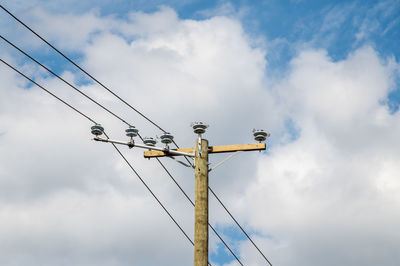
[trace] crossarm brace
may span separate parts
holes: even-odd
[[[236,155],[240,153],[241,153],[241,151],[237,151],[228,156],[220,162],[218,163],[210,169],[209,168],[209,172],[210,172],[216,168],[220,166],[227,161],[232,158]]]

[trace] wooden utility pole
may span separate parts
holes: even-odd
[[[191,153],[195,152],[195,219],[194,253],[194,266],[208,266],[208,174],[209,170],[208,165],[208,154],[217,153],[225,153],[241,151],[247,151],[266,150],[266,144],[264,143],[217,146],[208,146],[208,141],[204,139],[199,138],[196,142],[195,148],[186,148],[170,150],[180,152]],[[165,151],[150,150],[144,152],[144,157],[149,158],[169,156],[181,156],[179,155],[172,155]]]
[[[196,142],[195,161],[195,221],[194,244],[194,266],[208,266],[208,141],[204,139],[199,138]]]

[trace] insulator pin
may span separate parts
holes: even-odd
[[[103,134],[104,130],[104,128],[99,124],[95,124],[95,125],[91,127],[91,133],[96,136],[99,136]]]
[[[253,133],[254,137],[255,140],[261,142],[266,140],[266,138],[270,136],[270,133],[267,132],[261,129],[253,129]]]
[[[194,133],[199,134],[199,135],[205,133],[206,129],[207,127],[208,129],[208,125],[205,124],[201,122],[193,122],[191,125],[191,126],[193,129]]]
[[[143,143],[148,146],[155,146],[157,142],[154,138],[150,137],[146,137],[143,139]]]
[[[169,144],[172,143],[174,137],[171,134],[167,132],[164,133],[160,136],[161,142],[165,144]]]
[[[129,128],[125,130],[126,134],[126,136],[130,137],[131,138],[136,137],[138,135],[138,131],[140,131],[133,126],[130,126]]]

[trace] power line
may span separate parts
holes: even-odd
[[[30,31],[54,50],[67,60],[97,83],[113,95],[140,115],[144,118],[162,131],[165,132],[165,130],[163,129],[150,119],[123,99],[106,86],[99,81],[72,60],[67,56],[47,41],[27,25],[19,19],[2,5],[0,5],[1,8],[17,21]]]
[[[19,74],[37,86],[52,96],[72,109],[92,122],[96,124],[96,122],[88,116],[83,113],[77,109],[60,98],[42,86],[24,74],[18,70],[2,59],[0,57],[0,61]]]
[[[49,46],[68,61],[84,73],[94,81],[114,96],[126,105],[137,113],[163,132],[167,132],[166,131],[153,121],[137,109],[135,108],[121,97],[102,83],[67,56],[49,42],[36,32],[30,27],[23,22],[8,10],[2,5],[0,3],[0,7],[13,18],[31,32]],[[193,165],[185,155],[185,157],[186,160],[192,167]],[[180,148],[179,147],[175,141],[173,140],[174,145],[178,148]]]
[[[195,204],[185,192],[179,184],[166,168],[161,162],[158,157],[156,159],[164,169],[180,190],[185,196],[192,205],[194,208]],[[239,263],[239,264],[243,266],[242,262],[240,260],[234,253],[228,245],[222,238],[219,234],[209,222],[208,224],[209,226],[212,230],[226,247]]]
[[[211,188],[212,187],[208,187],[208,188],[210,191],[222,206],[229,215],[249,240],[258,251],[268,263],[271,266],[272,266],[271,262],[269,261],[263,253],[254,242],[251,238],[246,232],[243,228],[234,217],[226,207],[215,193]]]
[[[130,168],[140,180],[147,189],[156,200],[163,209],[173,221],[180,230],[194,247],[194,243],[179,224],[161,202],[151,189],[142,178],[129,162],[126,158],[117,147],[113,144],[112,144],[116,150],[128,165]],[[40,88],[61,102],[93,123],[97,124],[94,120],[71,105],[54,94],[36,82],[14,67],[5,61],[1,58],[0,57],[0,61],[19,74]],[[108,140],[108,136],[104,131],[104,133]],[[211,266],[210,262],[207,264]]]
[[[94,103],[102,108],[123,122],[128,125],[130,125],[130,124],[108,109],[89,96],[78,89],[73,85],[54,72],[53,71],[42,64],[37,60],[24,51],[13,43],[1,35],[0,34],[0,38],[16,49],[20,52],[39,65],[47,71],[59,79],[79,93],[90,100]],[[157,159],[160,164],[174,182],[190,202],[194,207],[194,205],[193,201],[187,196],[187,195],[181,187],[166,168],[161,162],[159,159]],[[228,245],[212,226],[209,224],[210,228],[214,231],[217,236],[230,252],[238,262],[242,265],[243,265],[239,259]],[[138,135],[143,142],[143,139],[139,133]]]
[[[113,146],[120,155],[140,180],[143,184],[157,201],[164,210],[174,222],[182,232],[185,236],[191,243],[194,247],[194,243],[175,219],[173,217],[160,201],[141,177],[132,166],[126,158],[116,146],[113,142],[112,144]],[[108,135],[104,132],[104,133],[108,140],[109,139]],[[209,262],[208,264],[211,266],[211,265]]]
[[[27,25],[19,19],[4,7],[0,5],[1,8],[22,25],[30,31],[54,50],[67,60],[84,73],[94,81],[105,89],[114,96],[148,121],[162,131],[166,132],[165,130],[131,105],[110,89],[90,74],[71,59],[63,53],[56,48]],[[209,188],[212,193],[234,221],[238,225],[242,232],[243,232],[253,245],[268,263],[272,266],[270,262],[263,253],[258,247],[233,216],[222,202],[212,190],[210,187]],[[184,156],[187,162],[192,166],[194,165]],[[172,141],[178,149],[179,147],[175,141]],[[118,117],[116,117],[123,121],[125,121]],[[140,134],[139,137],[143,140]],[[126,123],[128,122],[123,122]]]
[[[52,71],[52,70],[48,68],[35,59],[30,55],[17,46],[13,43],[1,35],[0,34],[0,38],[6,42],[20,52],[50,73],[62,81],[89,100],[103,109],[121,121],[129,126],[130,126],[130,124],[110,110],[102,105],[86,94],[80,90],[60,76]]]

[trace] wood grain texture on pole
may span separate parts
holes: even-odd
[[[195,225],[194,248],[194,266],[208,266],[208,141],[203,139],[201,141],[201,153],[199,150],[199,146],[198,141],[196,141],[195,166]]]

